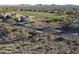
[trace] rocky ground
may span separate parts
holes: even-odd
[[[11,54],[19,54],[17,53],[22,54],[78,54],[79,52],[79,38],[78,40],[79,37],[77,36],[64,36],[52,35],[54,34],[44,32],[40,33],[33,32],[33,31],[27,28],[18,27],[12,26],[10,28],[10,25],[0,25],[0,53],[4,54],[8,54],[6,53]]]
[[[26,53],[29,54],[75,54],[79,53],[79,42],[75,40],[71,39],[73,40],[64,39],[66,38],[50,35],[52,36],[46,36],[48,35],[44,36],[45,35],[41,36],[37,36],[36,34],[35,38],[31,38],[23,40],[13,40],[9,42],[10,41],[5,41],[5,43],[0,43],[0,53],[15,53],[19,54],[17,53],[26,54]]]
[[[55,25],[56,25],[55,27],[59,25],[58,22],[53,22],[53,20],[51,24],[48,23],[51,22],[51,19],[43,18],[41,16],[41,20],[39,17],[36,17],[33,22],[29,22],[25,24],[20,24],[19,26],[14,24],[14,25],[12,24],[0,22],[0,53],[3,54],[78,54],[79,52],[79,36],[70,35],[72,36],[66,35],[57,35],[56,33],[60,32],[60,29],[59,31],[54,28],[54,24]],[[53,26],[49,26],[48,28],[48,25],[53,25]]]

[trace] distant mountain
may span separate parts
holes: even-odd
[[[6,6],[6,8],[10,7],[15,8],[28,8],[32,6],[30,5],[24,4],[21,4],[17,5],[0,5],[0,7],[5,8]]]
[[[39,7],[37,6],[46,7],[44,6],[49,7],[59,7],[72,8],[79,8],[79,5],[74,5],[70,4],[64,5],[59,5],[53,4],[49,5],[45,4],[46,5],[41,4],[33,5],[24,4],[20,4],[18,5],[0,5],[0,7],[22,7],[20,8],[32,7],[36,6]]]
[[[50,7],[61,8],[59,7],[64,8],[79,8],[79,5],[74,5],[70,4],[64,5],[58,5],[54,4],[48,5],[36,4],[38,5],[33,5],[39,7],[39,6],[44,7]]]

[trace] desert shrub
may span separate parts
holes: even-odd
[[[74,22],[70,20],[70,21],[65,22],[63,23],[63,27],[73,30],[74,29],[78,29],[79,25],[77,20],[77,22]]]
[[[0,29],[0,37],[5,36],[6,36],[8,32],[7,33],[6,29]]]
[[[8,32],[11,32],[13,30],[13,26],[5,24],[1,24],[0,26],[0,30],[4,30]]]
[[[10,33],[11,29],[12,28],[7,29],[9,28],[0,28],[0,36],[3,37],[1,36],[6,36]]]
[[[17,18],[15,16],[11,16],[11,19],[14,20]]]
[[[54,41],[65,41],[65,38],[61,37],[57,37],[59,38],[54,39]]]
[[[9,19],[8,18],[7,23],[11,24],[15,24],[17,22],[13,21],[15,20]]]
[[[48,26],[52,27],[56,27],[60,26],[60,23],[58,22],[52,22],[48,23]]]
[[[26,40],[29,35],[28,31],[23,31],[25,30],[18,32],[17,32],[16,36],[16,40]]]

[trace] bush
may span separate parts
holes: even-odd
[[[65,41],[65,38],[61,37],[59,37],[54,40],[55,41]]]
[[[11,24],[15,24],[17,22],[13,21],[15,20],[9,19],[8,18],[7,23]]]

